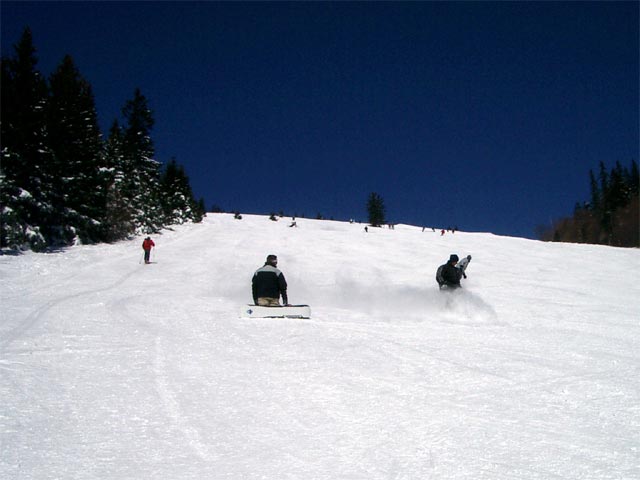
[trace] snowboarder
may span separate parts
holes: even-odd
[[[461,287],[460,280],[462,276],[462,271],[455,267],[459,259],[459,258],[456,254],[452,254],[447,263],[440,266],[437,271],[436,275],[436,279],[439,285],[440,289],[446,288],[453,289]]]
[[[142,243],[142,247],[144,251],[144,258],[145,264],[149,264],[150,262],[150,256],[151,250],[154,246],[155,248],[155,243],[153,241],[150,237],[146,237]]]
[[[466,270],[472,258],[470,254],[468,256],[459,261],[459,262],[456,266],[461,272],[462,276],[466,279],[467,278],[466,274]]]
[[[257,270],[254,274],[252,280],[252,294],[255,305],[264,306],[280,306],[279,299],[281,295],[285,306],[289,305],[287,293],[287,283],[283,274],[277,267],[277,255],[268,255],[264,266]]]

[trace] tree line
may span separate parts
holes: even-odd
[[[590,170],[590,201],[576,204],[573,216],[557,220],[549,227],[539,227],[539,236],[541,240],[580,243],[602,244],[623,247],[640,247],[639,204],[639,175],[637,162],[632,161],[630,167],[624,167],[618,162],[609,171],[601,161],[598,174]]]
[[[105,139],[101,133],[91,86],[82,76],[70,56],[66,56],[47,80],[36,68],[37,62],[31,31],[27,28],[14,48],[14,56],[1,59],[0,164],[0,247],[41,251],[50,247],[84,243],[112,242],[141,233],[155,233],[164,227],[189,221],[200,222],[205,214],[204,200],[195,201],[185,170],[174,158],[164,167],[154,159],[154,147],[151,135],[154,119],[146,98],[137,88],[122,109],[122,123],[115,119]]]

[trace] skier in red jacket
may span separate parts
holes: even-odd
[[[149,264],[150,262],[150,255],[151,249],[156,245],[150,237],[146,237],[144,241],[143,242],[142,247],[144,251],[144,256],[145,264]]]

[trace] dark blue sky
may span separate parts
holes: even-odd
[[[197,197],[205,197],[206,204],[247,213],[285,212],[300,215],[366,220],[366,201],[370,192],[378,192],[385,201],[389,221],[533,237],[535,226],[571,213],[576,202],[589,200],[589,170],[639,159],[639,2],[483,3],[445,2],[375,3],[1,2],[2,55],[11,55],[25,25],[32,29],[41,73],[50,75],[66,53],[71,55],[83,76],[91,83],[104,134],[137,86],[148,99],[156,121],[153,133],[157,160],[165,162],[174,156],[186,169]]]

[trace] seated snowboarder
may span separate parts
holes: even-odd
[[[440,289],[446,288],[450,289],[461,288],[460,280],[462,276],[462,272],[456,267],[459,258],[456,254],[452,254],[448,262],[438,268],[436,275],[436,279],[439,285]]]
[[[467,278],[466,274],[466,270],[468,266],[468,265],[472,258],[469,254],[468,256],[459,261],[455,268],[457,268],[461,271],[463,278]]]
[[[287,293],[287,283],[283,274],[277,267],[277,255],[268,255],[264,266],[257,270],[254,274],[252,280],[252,294],[255,305],[264,306],[280,306],[279,299],[281,295],[285,306],[289,305]]]

